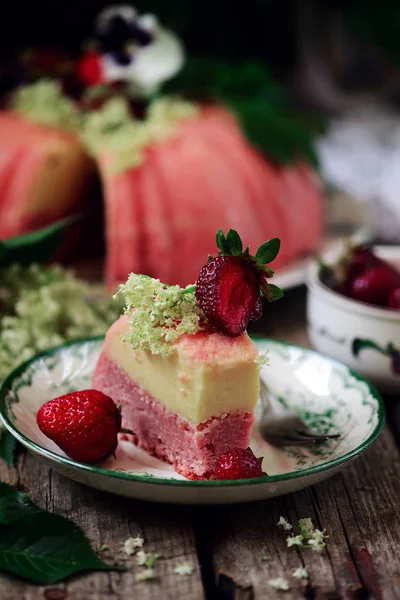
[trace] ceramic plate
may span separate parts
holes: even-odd
[[[269,445],[260,437],[257,426],[254,427],[251,445],[257,456],[264,456],[263,469],[269,475],[257,479],[234,481],[189,481],[173,471],[172,467],[152,457],[125,440],[120,440],[115,458],[111,457],[101,465],[95,466],[78,463],[66,457],[61,450],[41,433],[36,424],[35,416],[43,402],[71,391],[90,387],[91,378],[101,349],[102,339],[96,338],[66,345],[46,352],[16,369],[4,382],[0,392],[0,413],[5,425],[19,441],[46,461],[48,465],[71,479],[92,487],[123,496],[159,502],[190,504],[232,503],[258,500],[293,492],[332,476],[367,449],[376,439],[384,424],[384,409],[379,395],[366,381],[343,365],[309,350],[264,338],[255,340],[261,352],[269,349],[270,366],[263,368],[262,375],[273,393],[296,412],[306,423],[319,432],[339,432],[341,437],[314,448],[279,450]]]

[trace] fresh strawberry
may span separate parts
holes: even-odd
[[[89,51],[80,58],[77,64],[76,71],[78,79],[87,86],[95,86],[104,83],[104,74],[101,56],[96,51]]]
[[[399,310],[400,310],[400,286],[392,290],[389,295],[387,306],[392,309]]]
[[[262,470],[262,458],[257,458],[250,448],[244,449],[234,448],[220,456],[217,460],[215,468],[215,475],[216,479],[221,480],[243,479],[259,477],[266,474]]]
[[[359,275],[350,283],[349,292],[350,297],[356,300],[375,305],[382,306],[386,306],[390,294],[395,288],[399,286],[400,279],[400,275],[395,272],[392,268],[386,265],[372,267],[366,270]]]
[[[243,246],[239,235],[235,230],[230,230],[226,237],[220,229],[215,240],[220,251],[218,256],[214,258],[210,257],[209,262],[201,268],[196,285],[196,298],[201,308],[212,326],[224,333],[231,336],[238,336],[244,332],[250,320],[260,319],[262,311],[261,294],[271,302],[283,296],[282,292],[278,287],[268,283],[267,279],[273,276],[273,271],[267,264],[276,258],[280,247],[280,242],[278,238],[272,239],[260,246],[255,256],[249,255],[249,248],[243,251]]]
[[[114,452],[118,442],[117,435],[121,426],[121,419],[120,412],[111,398],[97,390],[89,389],[67,394],[47,402],[40,408],[37,414],[37,425],[44,434],[53,441],[69,456],[77,461],[90,463],[103,460]]]

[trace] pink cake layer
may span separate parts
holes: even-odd
[[[185,418],[169,410],[139,386],[114,362],[103,352],[97,365],[92,384],[93,388],[103,392],[111,397],[117,405],[122,405],[122,427],[133,431],[136,444],[151,454],[173,465],[176,471],[190,479],[213,479],[216,458],[233,447],[248,448],[254,416],[249,412],[238,411],[217,415],[196,426]]]

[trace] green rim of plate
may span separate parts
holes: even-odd
[[[322,464],[300,470],[278,475],[268,475],[257,478],[236,480],[179,480],[155,477],[151,475],[134,475],[123,472],[112,471],[102,467],[81,463],[59,455],[37,444],[18,431],[6,414],[5,398],[14,379],[18,377],[33,363],[45,357],[54,355],[71,346],[99,342],[105,339],[103,335],[75,340],[44,351],[15,368],[4,380],[0,387],[0,416],[4,424],[14,437],[24,445],[33,449],[38,453],[51,459],[79,470],[104,476],[154,485],[165,485],[199,487],[227,487],[281,482],[320,473],[349,461],[361,454],[373,444],[379,435],[385,423],[385,410],[381,396],[372,384],[356,372],[339,361],[302,346],[254,334],[250,336],[256,341],[289,347],[298,348],[309,354],[324,358],[333,364],[345,369],[357,380],[366,384],[371,394],[376,400],[378,404],[378,423],[368,439],[357,447],[342,456]]]

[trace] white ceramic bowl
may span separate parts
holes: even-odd
[[[312,344],[319,352],[339,360],[369,379],[385,392],[400,392],[400,311],[379,308],[349,299],[333,291],[320,282],[318,275],[318,267],[315,263],[310,268],[307,275],[308,296],[307,303],[307,316],[309,336]],[[400,246],[381,246],[373,248],[375,253],[400,269]]]

